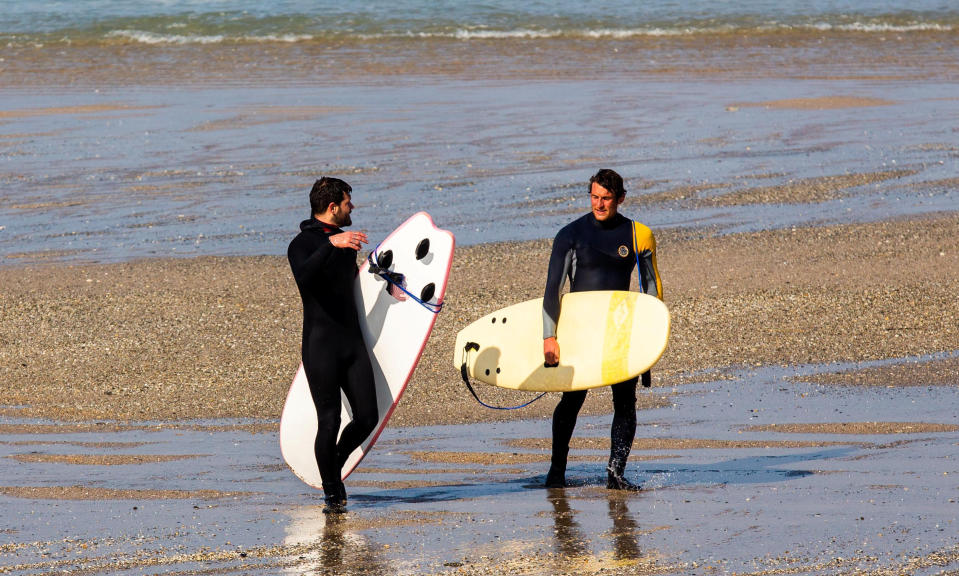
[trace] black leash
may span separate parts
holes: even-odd
[[[467,342],[464,348],[463,361],[461,368],[461,376],[463,381],[471,394],[478,403],[487,408],[498,410],[515,410],[527,407],[547,394],[547,392],[542,393],[530,401],[520,405],[511,407],[491,405],[482,401],[476,393],[469,380],[467,369],[467,356],[470,351],[479,351],[479,345],[474,342]]]

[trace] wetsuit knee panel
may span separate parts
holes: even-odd
[[[373,411],[365,410],[361,413],[354,413],[354,418],[353,423],[361,432],[362,430],[364,436],[370,434],[375,429],[379,419],[375,410]]]
[[[331,435],[335,440],[340,428],[340,415],[338,410],[334,415],[334,413],[318,414],[318,436],[326,436]]]

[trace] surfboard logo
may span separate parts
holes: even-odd
[[[618,249],[618,254],[619,256],[624,258],[628,256],[629,254],[629,250],[627,246],[623,245],[620,245]]]

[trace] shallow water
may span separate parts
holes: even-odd
[[[35,0],[8,5],[0,16],[0,40],[19,42],[85,43],[96,42],[136,42],[148,44],[202,44],[247,41],[323,42],[355,34],[371,41],[386,37],[417,38],[430,37],[489,38],[574,36],[601,37],[693,35],[708,32],[809,29],[824,32],[834,30],[897,32],[920,30],[953,30],[957,24],[956,7],[947,0],[913,0],[906,9],[895,0],[816,0],[798,4],[759,0],[728,2],[651,0],[643,3],[613,0],[594,6],[568,0],[548,2],[518,2],[514,0],[493,0],[481,3],[431,2],[424,0],[399,0],[391,3],[286,0],[265,5],[251,0],[168,0],[148,3],[111,0],[76,0],[67,4],[56,0]]]
[[[5,418],[0,439],[4,519],[0,535],[0,569],[16,574],[85,570],[101,573],[212,568],[262,574],[327,569],[340,573],[407,574],[514,565],[522,558],[538,573],[652,565],[674,574],[760,570],[790,565],[806,574],[906,566],[910,559],[941,553],[938,565],[909,564],[909,574],[935,573],[958,565],[959,485],[956,457],[959,431],[890,434],[787,433],[751,430],[751,426],[798,423],[916,422],[955,425],[959,401],[958,387],[826,387],[802,383],[803,376],[850,367],[834,365],[757,369],[736,374],[734,380],[647,391],[670,397],[671,406],[641,413],[638,438],[700,439],[726,443],[713,448],[634,450],[627,475],[646,489],[630,496],[603,489],[605,449],[573,449],[568,478],[573,488],[542,490],[546,451],[512,445],[511,440],[549,437],[549,422],[519,420],[495,424],[389,429],[349,481],[350,513],[333,523],[322,515],[320,495],[297,480],[281,462],[276,434],[211,429],[187,422],[175,429],[77,433],[19,434],[8,425],[27,423]],[[57,454],[193,455],[174,462],[100,466],[12,460],[11,456]],[[145,491],[92,500],[13,495],[9,487],[67,486]],[[609,416],[580,419],[575,438],[608,438]],[[147,494],[180,489],[193,493],[162,501]],[[235,494],[203,498],[203,489]],[[766,447],[735,447],[744,441],[759,441]],[[475,464],[478,456],[498,459],[492,464]]]
[[[355,226],[369,231],[374,243],[411,214],[425,209],[462,244],[551,237],[562,224],[586,211],[585,182],[598,167],[613,166],[626,176],[630,196],[623,212],[655,228],[706,228],[726,232],[874,220],[956,209],[953,179],[959,165],[954,126],[942,120],[959,115],[956,84],[926,81],[920,90],[910,83],[873,81],[750,81],[731,83],[704,81],[626,80],[614,84],[558,80],[538,82],[446,80],[423,82],[259,88],[156,90],[125,88],[40,94],[6,89],[0,96],[0,110],[14,111],[0,123],[0,252],[8,264],[35,260],[114,261],[145,257],[216,255],[282,254],[308,210],[308,189],[317,175],[334,174],[354,184]],[[727,205],[709,200],[733,192],[823,177],[902,170],[904,176],[848,188],[818,202],[800,196],[792,200]],[[762,106],[767,102],[837,96],[881,99],[884,105],[814,110]],[[674,193],[684,187],[700,187],[700,192]]]
[[[526,2],[444,3],[404,0],[400,3],[203,1],[127,2],[37,0],[4,7],[0,27],[0,263],[110,261],[169,256],[281,254],[307,212],[307,192],[318,175],[339,175],[355,186],[356,224],[378,241],[413,212],[427,210],[463,244],[545,238],[586,209],[585,182],[600,167],[615,167],[626,177],[630,196],[623,212],[656,228],[691,228],[716,233],[874,220],[956,209],[955,178],[959,164],[956,140],[959,11],[949,0],[917,0],[906,9],[894,1],[738,2]],[[730,203],[735,194],[763,187],[783,189],[798,181],[804,184],[788,196]],[[842,188],[818,178],[892,172],[903,173]]]

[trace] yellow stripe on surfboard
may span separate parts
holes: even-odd
[[[628,378],[628,365],[635,299],[629,297],[628,292],[612,292],[609,302],[604,338],[602,366],[601,367],[603,382],[617,382]]]

